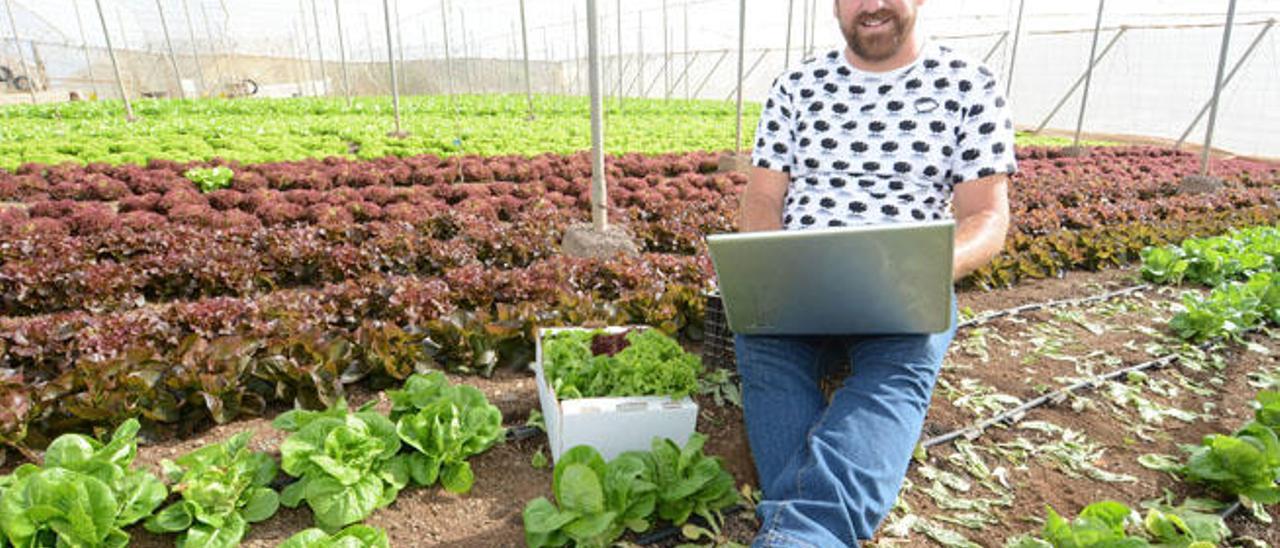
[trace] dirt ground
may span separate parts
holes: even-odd
[[[1111,497],[1137,508],[1142,501],[1160,497],[1166,489],[1177,495],[1205,496],[1200,489],[1138,465],[1137,457],[1150,453],[1181,456],[1178,443],[1196,443],[1204,434],[1234,430],[1248,419],[1248,402],[1268,376],[1280,382],[1276,357],[1280,344],[1272,333],[1250,337],[1253,346],[1236,345],[1211,351],[1205,359],[1185,361],[1120,382],[1121,388],[1104,386],[1062,403],[1033,410],[1017,426],[993,428],[977,439],[935,447],[913,464],[901,502],[874,543],[881,545],[928,546],[941,527],[981,546],[1001,546],[1009,537],[1038,530],[1047,504],[1069,517],[1089,503]],[[1175,350],[1166,325],[1178,290],[1159,289],[1082,307],[1067,307],[1000,319],[960,330],[950,351],[926,422],[925,438],[976,423],[1016,404],[1084,377],[1134,365]],[[471,493],[458,497],[438,488],[405,490],[390,507],[377,511],[367,523],[387,529],[393,546],[497,547],[523,545],[521,513],[526,501],[551,494],[551,470],[531,467],[531,456],[547,449],[544,436],[499,445],[472,460],[476,481]],[[1062,279],[1031,281],[1012,289],[990,292],[961,292],[958,297],[962,311],[978,313],[1049,300],[1092,295],[1138,284],[1133,271],[1115,270],[1098,273],[1073,273]],[[699,430],[709,435],[708,452],[722,457],[739,484],[756,484],[740,410],[700,398]],[[195,437],[141,447],[138,463],[153,467],[194,448],[252,429],[254,447],[275,453],[284,436],[270,427],[269,416],[216,427]],[[452,377],[478,387],[502,410],[507,426],[520,426],[539,402],[532,373],[503,371],[490,378]],[[255,547],[273,546],[310,525],[309,511],[283,509],[275,518],[252,526],[244,545]],[[1280,545],[1280,530],[1250,519],[1245,512],[1229,521],[1235,533]],[[729,537],[748,544],[756,526],[750,511],[732,515],[726,528]],[[171,546],[173,537],[157,537],[135,527],[129,531],[136,547]],[[1046,447],[1090,448],[1086,458],[1074,460],[1055,457]],[[964,455],[977,455],[993,476],[973,477]],[[1168,408],[1191,410],[1195,416],[1186,421],[1159,413]],[[1112,394],[1138,393],[1143,403],[1113,398]],[[356,403],[381,396],[367,391],[351,396]],[[1108,474],[1125,477],[1120,482],[1091,479]],[[980,529],[959,524],[978,520]]]

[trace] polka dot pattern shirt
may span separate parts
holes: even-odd
[[[789,229],[951,219],[951,198],[954,185],[998,174],[1013,174],[1016,170],[1013,121],[993,73],[986,67],[966,59],[946,47],[928,44],[913,64],[881,74],[855,69],[838,49],[808,61],[778,77],[772,85],[758,127],[752,161],[755,166],[788,173],[791,179],[785,201],[782,224]]]

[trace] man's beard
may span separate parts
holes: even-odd
[[[913,26],[914,18],[905,19],[893,13],[886,13],[879,12],[872,14],[866,14],[853,19],[850,24],[842,27],[842,31],[849,47],[857,56],[868,61],[877,62],[886,60],[894,56],[904,44],[906,39],[908,30]],[[889,18],[887,25],[892,26],[892,32],[884,33],[878,33],[873,36],[866,36],[861,34],[862,27],[860,23],[866,19],[879,18],[887,14]]]

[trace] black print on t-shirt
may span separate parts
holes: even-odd
[[[992,71],[939,45],[928,45],[916,64],[885,73],[869,73],[854,68],[838,50],[807,60],[777,78],[763,103],[764,107],[754,140],[753,163],[757,166],[790,174],[791,182],[784,203],[784,227],[790,229],[949,218],[953,185],[989,176],[1014,173],[1013,123]]]

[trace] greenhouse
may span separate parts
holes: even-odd
[[[1280,547],[1280,120],[1280,0],[829,0],[3,0],[0,12],[0,547],[228,546],[339,547],[645,546]]]

